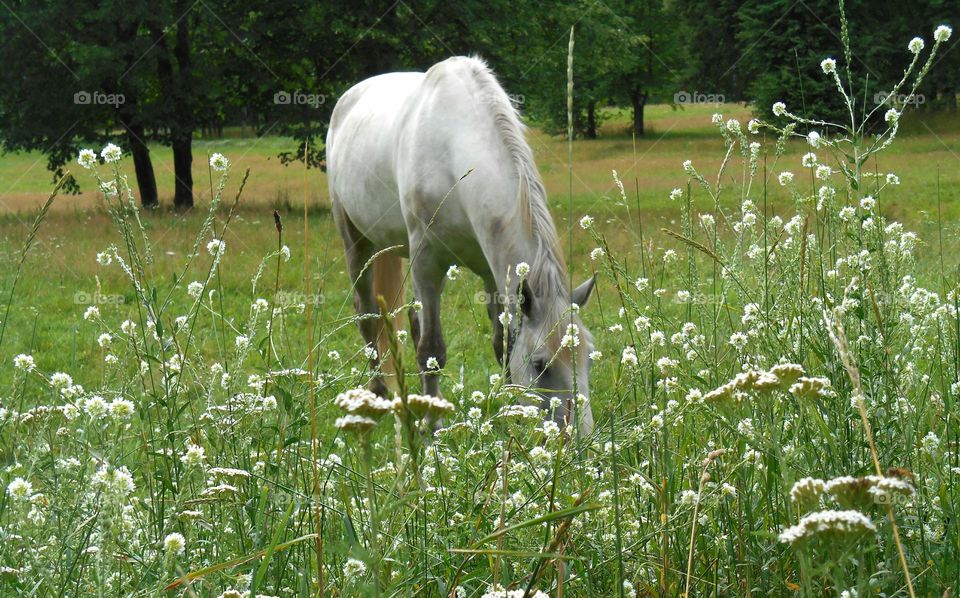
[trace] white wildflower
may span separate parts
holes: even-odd
[[[935,30],[934,34],[934,38],[936,42],[941,43],[945,42],[949,40],[952,34],[952,28],[946,25],[939,25]]]
[[[169,554],[177,556],[184,554],[186,544],[184,536],[178,532],[174,532],[169,534],[164,538],[163,543],[164,550]]]
[[[95,152],[91,149],[81,149],[78,155],[77,161],[80,166],[86,169],[89,169],[96,165],[97,158]]]
[[[209,162],[211,168],[216,171],[223,172],[227,170],[230,164],[229,160],[222,154],[218,152],[214,152],[210,157]]]
[[[207,243],[207,249],[209,253],[213,256],[218,257],[222,256],[222,255],[225,250],[225,242],[219,239],[214,239]]]
[[[19,354],[14,359],[14,365],[16,369],[24,371],[33,371],[35,368],[35,361],[32,355],[24,354]]]
[[[101,151],[101,156],[106,163],[111,163],[119,161],[122,155],[122,151],[120,147],[112,143],[108,143]]]
[[[31,483],[21,477],[17,477],[7,486],[7,494],[15,500],[21,501],[25,501],[29,499],[33,492],[33,487]]]
[[[345,578],[352,578],[364,575],[367,569],[365,563],[359,560],[352,558],[348,558],[343,568],[343,574]]]

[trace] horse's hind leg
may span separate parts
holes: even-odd
[[[332,209],[335,222],[344,242],[347,268],[354,289],[354,304],[357,314],[361,317],[358,322],[361,334],[368,348],[377,349],[377,320],[368,314],[379,314],[379,308],[374,294],[373,275],[373,268],[370,262],[375,253],[375,248],[367,238],[361,235],[337,201],[333,200]],[[371,369],[377,372],[371,380],[369,389],[383,397],[388,397],[388,390],[378,368],[381,356],[374,355],[370,360]]]

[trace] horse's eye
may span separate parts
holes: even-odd
[[[547,366],[546,361],[542,359],[535,359],[532,363],[533,368],[538,375],[542,374],[545,370]]]

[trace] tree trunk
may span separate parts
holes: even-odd
[[[175,186],[174,207],[179,211],[190,210],[193,206],[192,149],[192,135],[179,135],[172,140],[172,145],[174,165]]]
[[[588,101],[587,110],[587,126],[585,136],[590,139],[597,139],[597,129],[596,106],[597,102],[594,100]]]
[[[190,15],[185,14],[189,11],[188,0],[177,0],[177,13],[187,15],[177,23],[177,40],[173,47],[173,54],[177,64],[177,75],[174,81],[173,95],[179,122],[174,129],[171,144],[173,148],[173,175],[177,178],[173,201],[174,207],[178,210],[188,210],[193,207],[193,132],[196,127],[193,111],[193,67],[190,55]]]
[[[159,207],[157,184],[149,150],[146,144],[147,134],[143,123],[138,94],[134,88],[127,88],[118,82],[114,83],[115,88],[123,90],[124,101],[118,108],[120,123],[126,131],[128,142],[133,158],[140,202],[144,208],[153,209]],[[116,36],[119,41],[129,44],[136,39],[138,26],[135,21],[127,23],[126,26],[119,26],[119,20]],[[142,56],[138,52],[136,56],[126,56],[127,72],[135,66]]]
[[[174,157],[176,184],[174,204],[177,210],[185,210],[193,207],[192,148],[192,137],[194,129],[192,64],[190,42],[190,17],[188,15],[178,23],[176,42],[174,46],[174,55],[176,60],[178,73],[177,89],[174,97],[178,100],[175,111],[178,116],[177,131],[172,142]],[[178,0],[178,14],[185,14],[189,11],[188,0]]]
[[[193,207],[192,146],[192,136],[197,127],[193,107],[194,83],[192,79],[192,69],[190,45],[190,20],[188,0],[177,0],[176,13],[185,15],[177,22],[176,37],[173,48],[169,48],[167,30],[158,23],[151,23],[151,33],[160,51],[157,55],[157,68],[161,94],[166,104],[163,117],[167,122],[170,145],[173,151],[175,184],[174,206],[178,210],[187,210]]]
[[[644,110],[647,99],[647,94],[639,91],[635,91],[631,93],[631,99],[633,115],[633,134],[637,137],[642,137],[645,133]]]
[[[132,125],[127,127],[128,135],[128,142],[132,153],[140,200],[143,207],[153,209],[159,207],[157,185],[149,151],[145,142],[146,134],[143,125]]]

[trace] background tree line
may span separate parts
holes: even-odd
[[[193,206],[192,142],[198,135],[216,136],[229,126],[245,127],[257,135],[289,135],[300,141],[297,150],[279,156],[284,160],[323,164],[322,136],[336,98],[355,82],[372,75],[395,70],[422,70],[452,54],[477,54],[486,57],[527,116],[551,131],[566,130],[566,55],[569,28],[576,27],[575,76],[575,133],[585,138],[597,137],[606,106],[620,106],[632,112],[632,135],[645,135],[644,108],[649,103],[674,103],[679,110],[694,92],[753,104],[766,115],[773,101],[784,100],[795,112],[842,113],[818,68],[823,56],[840,56],[839,15],[835,0],[463,0],[453,3],[442,0],[289,0],[270,2],[247,0],[8,0],[0,11],[0,141],[5,151],[36,150],[47,155],[49,170],[59,174],[81,146],[123,136],[134,161],[140,200],[146,207],[160,205],[148,143],[157,142],[172,147],[175,183],[174,206],[181,210]],[[853,36],[855,85],[869,91],[863,101],[892,86],[908,61],[906,43],[916,34],[929,38],[935,23],[960,24],[960,4],[953,0],[918,0],[909,6],[890,0],[852,0],[846,5]],[[959,37],[955,36],[923,86],[924,108],[956,110],[960,71]]]

